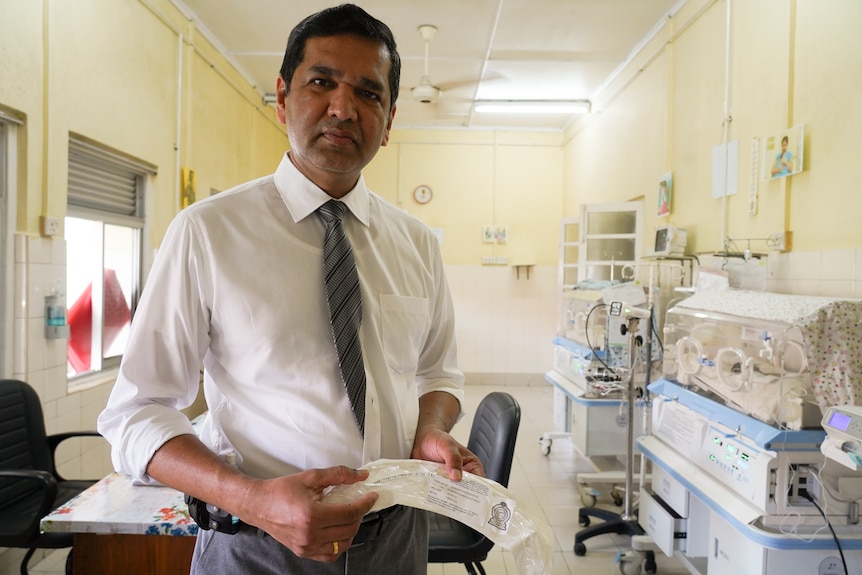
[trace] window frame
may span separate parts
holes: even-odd
[[[16,226],[16,211],[17,127],[21,124],[19,120],[0,111],[0,285],[14,287],[10,289],[4,289],[0,298],[0,377],[11,378],[21,366],[13,365],[15,356],[14,327],[15,275],[14,247]]]
[[[134,206],[126,203],[127,213],[123,213],[123,206],[111,203],[112,197],[105,197],[104,209],[100,209],[99,201],[91,202],[83,195],[71,193],[71,175],[67,200],[67,217],[82,219],[100,223],[102,227],[102,242],[104,242],[104,226],[109,225],[131,228],[137,231],[134,243],[135,262],[133,262],[133,286],[129,298],[132,319],[139,301],[144,280],[144,271],[151,262],[144,244],[149,231],[146,215],[149,211],[149,188],[152,177],[157,174],[157,169],[150,164],[107,148],[80,136],[70,135],[69,146],[69,170],[87,165],[97,178],[100,166],[110,178],[112,168],[134,174]],[[77,374],[67,374],[67,380],[69,391],[100,383],[107,378],[113,378],[123,355],[103,359],[102,331],[104,326],[104,316],[99,312],[99,326],[94,326],[94,331],[98,331],[99,347],[98,351],[94,348],[91,353],[91,369]],[[105,247],[102,243],[100,257],[103,261],[100,269],[104,270]],[[102,290],[97,287],[94,291],[100,294]],[[73,302],[67,301],[67,307]]]

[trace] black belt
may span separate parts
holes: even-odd
[[[237,518],[230,515],[188,495],[185,495],[185,500],[189,507],[189,514],[202,530],[212,529],[229,534],[234,534],[247,525]],[[355,547],[371,542],[379,536],[384,526],[395,512],[400,511],[403,507],[399,504],[374,512],[370,512],[363,517],[360,527],[351,545]]]
[[[357,547],[372,541],[378,537],[382,531],[386,523],[391,519],[392,515],[402,509],[402,505],[395,505],[378,511],[369,513],[364,516],[358,531],[352,542],[351,547]]]

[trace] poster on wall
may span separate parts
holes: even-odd
[[[764,137],[762,163],[764,180],[777,179],[792,175],[802,171],[804,154],[804,135],[803,124],[772,136]]]
[[[657,217],[662,217],[670,215],[672,194],[672,173],[666,173],[660,177],[658,184],[657,207]]]

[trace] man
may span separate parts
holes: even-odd
[[[327,486],[354,483],[368,476],[355,468],[379,458],[418,458],[444,463],[450,478],[460,480],[462,469],[482,474],[481,462],[447,433],[460,415],[464,378],[455,366],[453,311],[436,239],[427,227],[367,190],[360,171],[388,140],[398,92],[400,61],[390,29],[354,5],[344,5],[309,16],[291,32],[277,87],[277,116],[286,125],[291,148],[274,175],[250,182],[197,203],[180,213],[170,226],[148,280],[111,399],[99,419],[99,430],[110,440],[115,468],[143,482],[165,483],[240,519],[238,534],[202,530],[196,545],[192,573],[262,573],[426,573],[428,522],[422,511],[396,506],[362,520],[378,498],[371,492],[346,505],[320,502]],[[354,413],[340,372],[324,279],[322,250],[327,224],[316,210],[334,198],[347,205],[343,226],[356,263],[362,301],[359,334],[365,378],[364,420]],[[195,399],[201,362],[209,414],[198,439],[180,411]]]

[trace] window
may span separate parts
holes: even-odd
[[[641,254],[642,201],[624,203],[596,204],[582,205],[579,228],[579,236],[578,279],[609,280],[622,280],[622,267],[634,264]]]
[[[147,165],[105,150],[82,140],[72,139],[69,146],[68,205],[65,230],[67,260],[66,265],[67,320],[70,327],[67,355],[68,363],[68,376],[72,378],[116,367],[125,349],[130,322],[141,290],[142,246],[144,224],[143,193],[146,178],[156,171]]]

